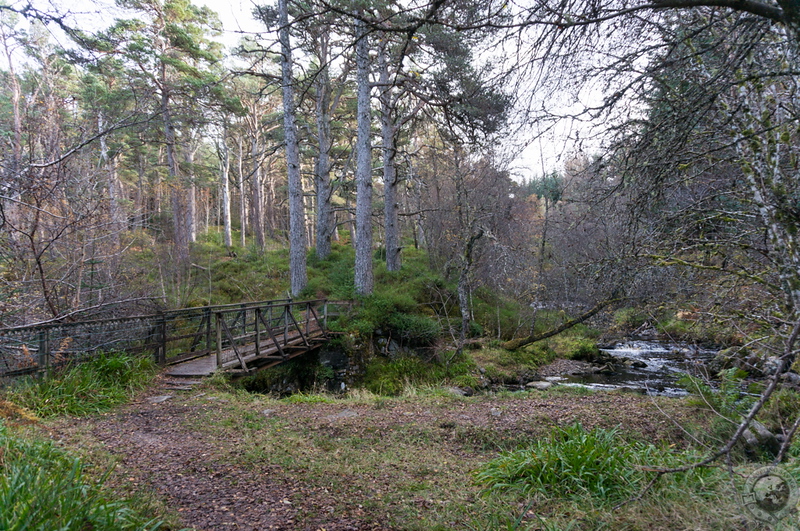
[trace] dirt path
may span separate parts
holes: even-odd
[[[52,436],[68,446],[79,445],[111,454],[119,461],[110,484],[124,492],[151,492],[179,514],[183,527],[199,530],[235,529],[239,530],[300,529],[333,531],[391,529],[377,508],[368,509],[370,494],[356,489],[347,493],[331,492],[318,481],[309,481],[281,465],[267,462],[256,470],[239,459],[246,441],[241,429],[219,430],[206,429],[209,424],[224,424],[230,407],[239,412],[240,404],[233,398],[200,388],[178,391],[165,390],[163,386],[150,389],[136,401],[110,413],[88,418],[62,420],[47,426]],[[457,434],[469,430],[536,438],[553,425],[565,425],[579,420],[586,426],[622,426],[642,434],[645,439],[680,439],[680,430],[649,398],[636,395],[616,394],[565,395],[527,393],[518,397],[437,397],[433,399],[396,400],[380,404],[342,400],[334,403],[290,403],[270,400],[267,410],[261,405],[241,405],[252,416],[286,423],[296,428],[334,436],[369,433],[378,442],[383,434],[413,426],[418,429],[452,434],[453,452],[467,459],[472,451]]]
[[[297,521],[298,511],[306,514],[323,513],[331,503],[330,495],[279,474],[274,476],[258,474],[220,459],[220,455],[236,453],[236,441],[220,440],[200,431],[188,429],[186,423],[213,410],[216,402],[192,400],[192,394],[176,396],[162,402],[151,399],[164,397],[159,389],[154,389],[138,400],[114,412],[95,417],[62,421],[52,426],[51,433],[67,444],[85,444],[97,446],[115,456],[118,461],[110,485],[123,491],[148,492],[166,501],[168,507],[180,515],[181,524],[191,529],[206,530],[232,529],[241,530],[270,530],[323,529],[330,531],[381,528],[361,525],[350,517],[326,519],[324,527],[311,524],[300,525]],[[305,500],[304,507],[294,505],[299,497]]]

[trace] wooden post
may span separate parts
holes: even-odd
[[[291,302],[284,304],[284,317],[283,315],[284,323],[284,344],[288,343],[289,324],[289,320],[290,306]]]
[[[260,356],[260,335],[259,322],[261,315],[261,308],[257,307],[255,309],[255,324],[254,322],[255,330],[255,353],[257,357]]]
[[[205,349],[207,353],[211,353],[212,349],[212,319],[210,306],[204,309],[204,318],[206,322],[206,328]]]
[[[165,316],[161,316],[159,320],[159,326],[160,344],[157,350],[157,356],[156,363],[160,365],[165,365],[166,361],[167,335],[167,324]]]
[[[221,320],[223,317],[221,312],[215,312],[216,338],[216,368],[219,370],[222,366],[223,361],[222,358],[222,325]]]
[[[40,331],[38,340],[39,346],[38,361],[40,373],[43,370],[46,376],[50,373],[50,367],[51,363],[49,343],[49,331],[45,329]]]
[[[328,302],[329,301],[325,300],[323,306],[323,327],[326,331],[328,327]]]

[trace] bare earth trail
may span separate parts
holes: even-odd
[[[52,436],[68,447],[80,447],[111,456],[117,463],[109,484],[122,492],[149,492],[180,516],[180,525],[195,530],[366,530],[403,529],[402,516],[391,512],[396,509],[381,492],[391,492],[393,474],[403,474],[403,456],[380,473],[336,467],[336,482],[326,483],[326,478],[316,477],[321,460],[337,460],[343,455],[334,446],[348,437],[364,442],[363,452],[384,452],[389,438],[422,436],[420,445],[445,455],[442,463],[457,463],[465,485],[470,484],[469,470],[497,454],[497,448],[479,448],[471,442],[471,436],[523,439],[541,436],[553,426],[581,421],[585,426],[622,427],[650,440],[679,441],[682,434],[674,421],[682,422],[681,414],[671,410],[671,419],[661,409],[672,409],[666,401],[653,402],[649,397],[617,393],[572,394],[530,392],[511,397],[481,396],[468,398],[443,396],[320,403],[296,403],[256,397],[251,399],[199,387],[189,390],[167,390],[161,383],[146,391],[135,401],[109,413],[85,418],[60,420],[45,427]],[[247,453],[280,430],[291,431],[296,438],[286,440],[284,451],[262,448],[260,454]],[[326,450],[293,453],[291,446],[302,446],[309,440]],[[433,502],[426,499],[410,500],[411,507],[425,512]],[[425,436],[437,442],[427,444]]]

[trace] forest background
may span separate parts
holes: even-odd
[[[403,271],[403,250],[422,249],[431,267],[453,290],[431,283],[429,292],[451,301],[461,320],[451,331],[460,349],[473,323],[506,341],[533,332],[540,308],[581,316],[621,302],[641,314],[705,325],[707,340],[746,346],[778,361],[774,379],[745,420],[754,416],[795,361],[800,321],[800,190],[797,167],[797,13],[790,2],[552,2],[288,3],[253,8],[265,34],[249,36],[227,53],[213,37],[221,30],[214,12],[185,1],[119,1],[123,13],[106,27],[72,26],[69,13],[12,4],[0,5],[3,56],[1,209],[2,325],[128,315],[158,309],[282,296],[311,297],[331,295],[308,279],[308,260],[328,261],[336,241],[353,246],[353,270],[343,297],[368,297],[374,292],[374,270]],[[517,138],[537,138],[563,125],[580,122],[562,168],[517,181],[510,170]],[[271,248],[289,246],[283,286],[254,282],[214,291],[211,285],[239,262],[262,261]],[[217,242],[228,255],[200,264],[202,242]],[[495,297],[497,316],[473,311],[480,292]],[[513,321],[500,318],[501,301],[514,300],[521,311]],[[51,27],[70,39],[53,39]]]
[[[431,363],[379,360],[365,371],[378,391],[412,374],[454,374],[477,382],[475,359],[499,373],[506,362],[552,359],[551,345],[537,341],[581,321],[631,332],[644,325],[675,339],[728,348],[759,381],[743,388],[738,370],[723,372],[716,392],[693,379],[702,412],[683,417],[686,405],[617,394],[607,399],[629,408],[590,407],[584,419],[601,425],[561,427],[546,435],[540,404],[602,404],[607,398],[560,390],[538,399],[484,395],[474,401],[490,408],[462,426],[462,397],[387,400],[385,396],[303,397],[287,402],[229,392],[230,412],[212,406],[214,421],[191,429],[212,441],[218,435],[268,441],[270,450],[249,461],[217,461],[303,478],[304,484],[350,494],[356,505],[344,507],[348,520],[402,526],[422,515],[421,528],[459,528],[481,504],[479,529],[518,528],[533,510],[544,528],[648,528],[703,525],[709,528],[756,528],[734,500],[751,468],[772,462],[796,471],[798,415],[797,339],[800,332],[800,165],[797,91],[800,12],[790,0],[570,0],[513,2],[446,0],[399,2],[305,0],[252,6],[253,30],[225,49],[215,12],[184,0],[119,0],[113,13],[78,15],[73,7],[0,2],[0,327],[124,316],[176,308],[282,297],[353,299],[361,303],[340,342],[376,346],[382,331],[432,349]],[[298,412],[327,419],[340,404],[385,418],[383,429],[363,425],[358,440],[294,425]],[[7,390],[36,411],[106,393],[68,390],[55,400],[56,385],[47,381]],[[519,175],[512,164],[523,148],[548,146],[563,155],[560,164]],[[384,504],[370,508],[357,497],[384,480],[384,462],[396,463]],[[8,436],[3,421],[1,455],[18,457],[36,478],[44,469]],[[772,448],[743,450],[738,440],[751,438],[755,419],[771,430]],[[420,429],[400,409],[427,411],[435,407],[445,419]],[[98,356],[98,373],[118,382],[123,360]],[[641,430],[613,431],[623,420],[635,428],[647,407],[662,408]],[[358,470],[338,468],[337,453],[345,451]],[[510,423],[507,429],[475,430],[478,422]],[[664,407],[681,435],[663,428]],[[564,463],[582,472],[544,473]],[[175,421],[173,438],[184,442],[183,423]],[[469,473],[490,492],[481,494],[465,477]],[[725,458],[730,473],[708,466]],[[317,518],[327,498],[308,512]],[[422,503],[407,492],[428,492]],[[379,464],[358,460],[376,453]],[[119,426],[131,428],[123,411]]]

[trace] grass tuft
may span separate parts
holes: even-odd
[[[484,494],[510,492],[548,504],[569,503],[603,512],[607,511],[616,504],[648,495],[641,503],[645,505],[656,504],[663,508],[683,503],[694,506],[718,501],[728,486],[730,480],[721,469],[702,467],[663,476],[650,491],[643,490],[653,477],[653,469],[675,467],[700,460],[702,455],[692,450],[674,452],[658,448],[651,444],[625,441],[618,430],[597,428],[588,431],[577,423],[565,428],[554,428],[549,437],[540,439],[524,448],[504,453],[481,467],[476,473],[476,481],[484,487]]]
[[[50,529],[107,531],[126,530],[155,530],[162,526],[161,522],[139,514],[123,501],[109,499],[102,488],[107,473],[95,482],[86,477],[81,461],[68,455],[48,442],[24,440],[10,435],[0,420],[0,510],[0,529],[14,530],[31,529]]]
[[[621,444],[616,430],[598,429],[587,431],[579,423],[563,428],[555,428],[549,438],[538,440],[528,448],[505,453],[480,469],[476,475],[477,481],[491,489],[506,489],[519,490],[526,495],[536,494],[564,498],[591,496],[609,502],[617,502],[631,495],[645,476],[633,466],[635,453],[644,451],[644,448]]]
[[[157,365],[149,358],[132,356],[122,353],[101,353],[88,361],[70,366],[41,379],[29,378],[19,382],[5,393],[8,400],[33,412],[36,416],[44,418],[62,415],[80,416],[105,411],[128,400],[152,381],[158,370]]]

